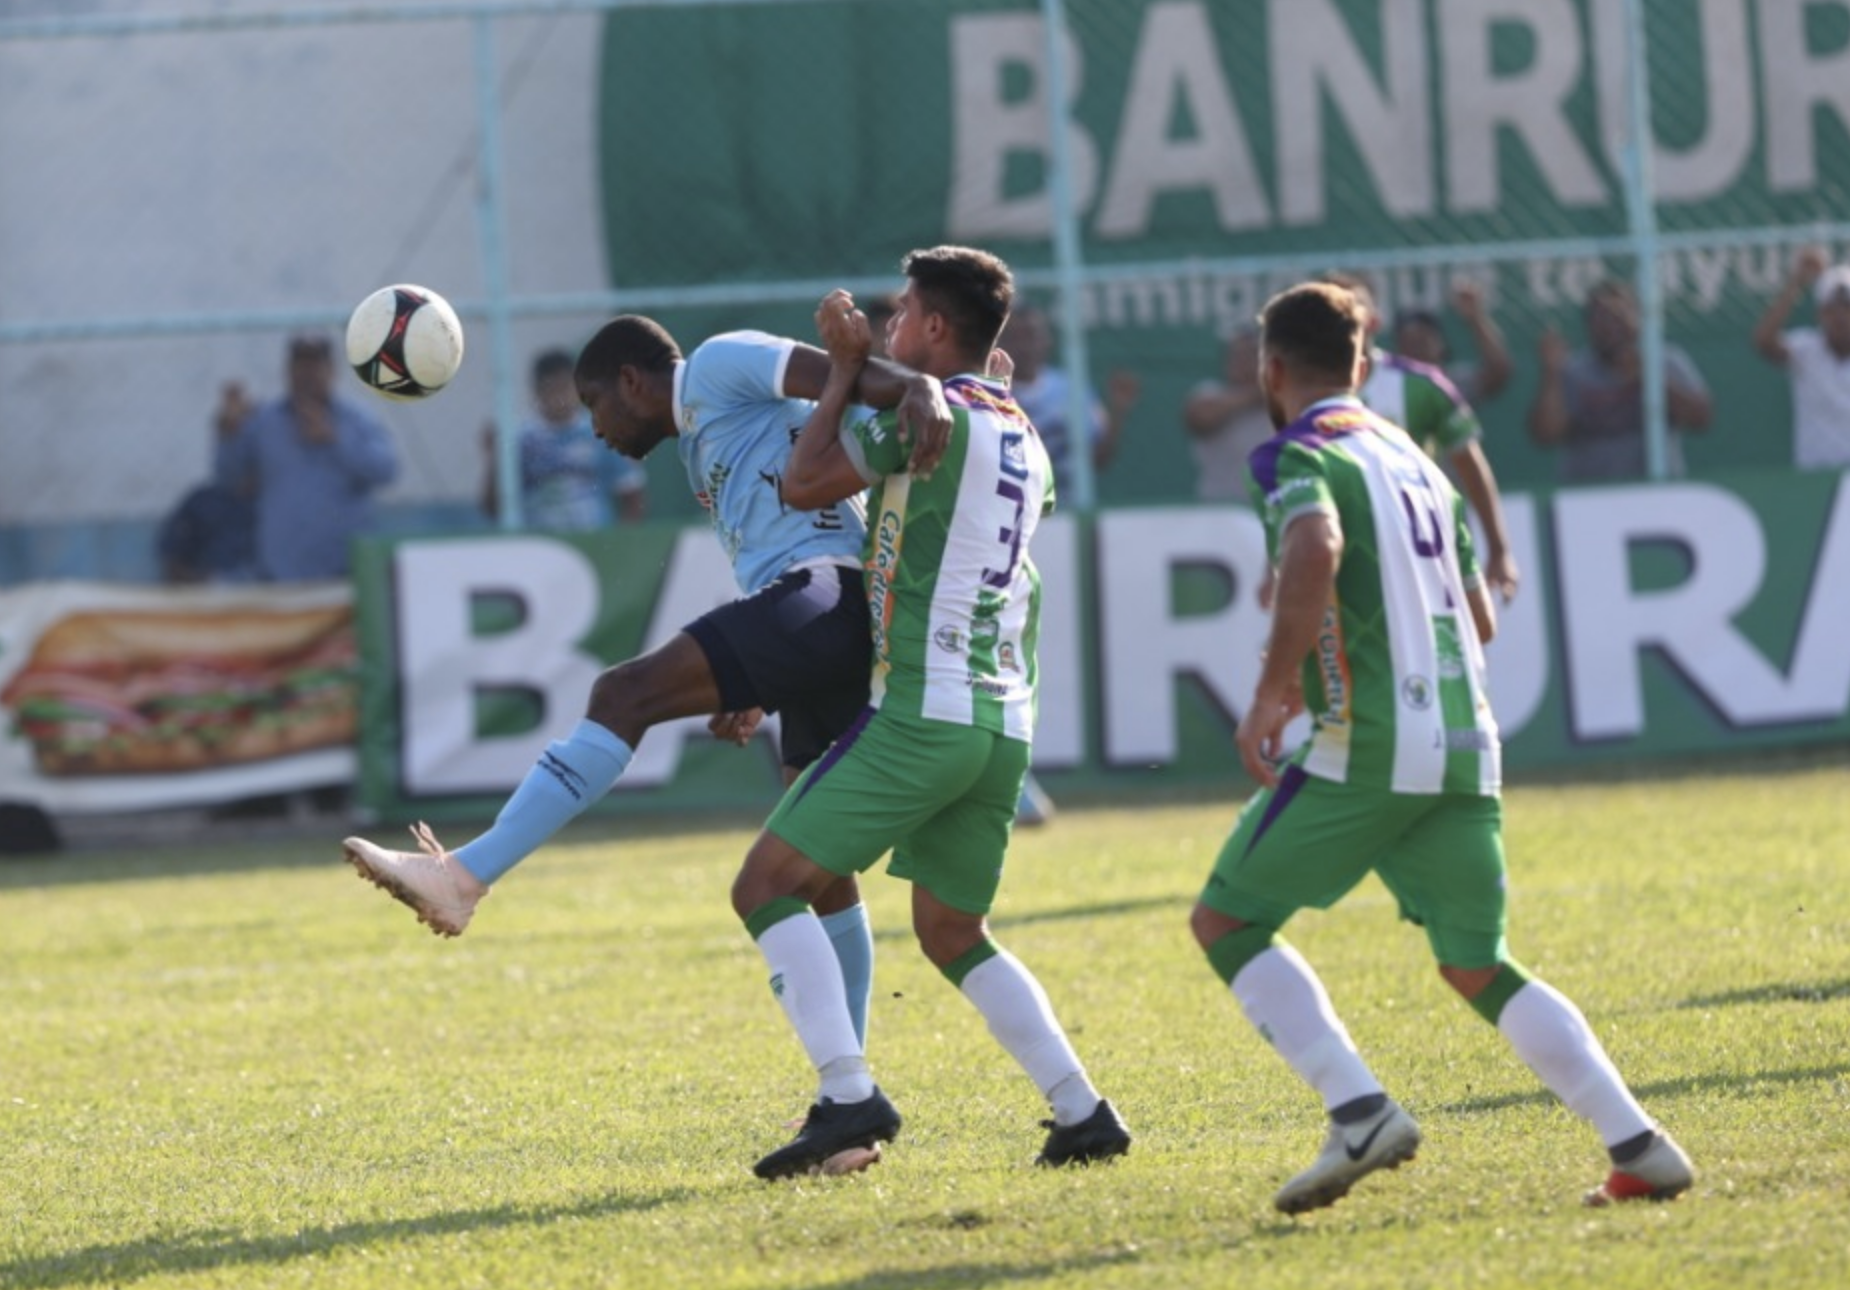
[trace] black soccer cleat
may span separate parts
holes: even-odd
[[[1085,1120],[1072,1125],[1060,1126],[1052,1121],[1042,1121],[1050,1133],[1035,1163],[1040,1166],[1059,1167],[1071,1164],[1085,1165],[1125,1154],[1129,1149],[1132,1139],[1127,1127],[1107,1100],[1101,1100],[1094,1112]]]
[[[855,1148],[868,1149],[895,1139],[903,1120],[890,1101],[876,1088],[870,1099],[844,1104],[825,1098],[811,1107],[804,1123],[792,1141],[758,1161],[753,1170],[757,1177],[768,1180],[822,1172],[826,1162],[839,1153]]]

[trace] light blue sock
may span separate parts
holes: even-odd
[[[490,885],[514,867],[590,805],[601,799],[622,775],[633,755],[633,749],[608,728],[583,719],[566,740],[552,742],[501,810],[489,831],[453,852],[454,858],[477,879]]]
[[[857,903],[849,908],[822,917],[821,921],[841,966],[849,1012],[857,1038],[865,1049],[869,1005],[871,996],[874,947],[869,917],[864,903]]]

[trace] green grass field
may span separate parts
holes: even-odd
[[[1769,761],[1760,772],[1525,786],[1508,794],[1515,953],[1580,1003],[1623,1071],[1698,1162],[1698,1187],[1678,1203],[1588,1212],[1577,1199],[1605,1170],[1593,1132],[1544,1094],[1489,1027],[1449,994],[1377,883],[1291,929],[1383,1080],[1422,1122],[1427,1142],[1412,1167],[1369,1179],[1336,1208],[1293,1222],[1270,1210],[1272,1191],[1321,1144],[1319,1107],[1249,1027],[1191,943],[1184,917],[1235,809],[1230,802],[1064,810],[1052,826],[1017,839],[995,923],[999,937],[1039,973],[1094,1076],[1140,1135],[1130,1157],[1112,1166],[1061,1174],[1031,1168],[1045,1108],[963,999],[924,964],[906,932],[906,889],[878,874],[867,885],[880,938],[871,1059],[908,1124],[884,1163],[862,1177],[762,1185],[748,1171],[810,1100],[812,1077],[725,898],[750,822],[677,830],[604,820],[577,827],[505,882],[461,941],[441,942],[339,863],[338,840],[69,856],[0,868],[0,1287],[546,1287],[1325,1286],[1839,1286],[1850,1282],[1850,788],[1843,754]]]

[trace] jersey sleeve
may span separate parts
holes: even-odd
[[[1295,442],[1282,442],[1274,450],[1255,454],[1250,479],[1254,501],[1265,530],[1269,557],[1276,560],[1283,535],[1292,522],[1307,514],[1324,513],[1340,528],[1339,514],[1319,454]]]
[[[689,359],[686,398],[695,405],[725,406],[782,398],[783,377],[795,344],[791,340],[758,331],[735,331],[714,336],[697,347]]]
[[[1477,415],[1463,395],[1444,373],[1435,368],[1423,368],[1409,376],[1407,395],[1409,430],[1417,441],[1430,441],[1443,453],[1450,453],[1481,437],[1482,429]]]
[[[898,433],[896,413],[891,411],[875,414],[854,415],[862,409],[852,409],[840,432],[841,443],[863,479],[871,484],[889,475],[903,472],[906,468],[909,454]]]

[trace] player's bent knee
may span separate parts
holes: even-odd
[[[929,961],[941,970],[945,970],[975,949],[990,941],[986,920],[983,916],[956,910],[936,902],[915,902],[913,916],[914,933],[921,950]]]
[[[1191,931],[1201,949],[1205,951],[1224,936],[1245,926],[1242,921],[1198,902],[1191,911],[1189,921]]]
[[[641,660],[630,660],[605,669],[593,682],[587,715],[593,720],[622,734],[625,725],[633,723],[637,715],[637,702],[646,691],[646,671]]]
[[[1493,1026],[1497,1024],[1505,1005],[1531,978],[1522,965],[1507,957],[1487,967],[1460,967],[1441,963],[1438,970],[1441,976],[1481,1016]]]
[[[842,912],[859,904],[861,899],[856,879],[851,875],[834,880],[819,893],[812,904],[819,917]]]
[[[650,727],[670,719],[711,710],[711,699],[689,683],[688,672],[657,652],[617,664],[601,673],[593,684],[588,716],[634,745]]]
[[[1275,927],[1261,924],[1236,923],[1234,927],[1202,947],[1210,966],[1223,982],[1230,985],[1246,965],[1270,949],[1282,944]]]

